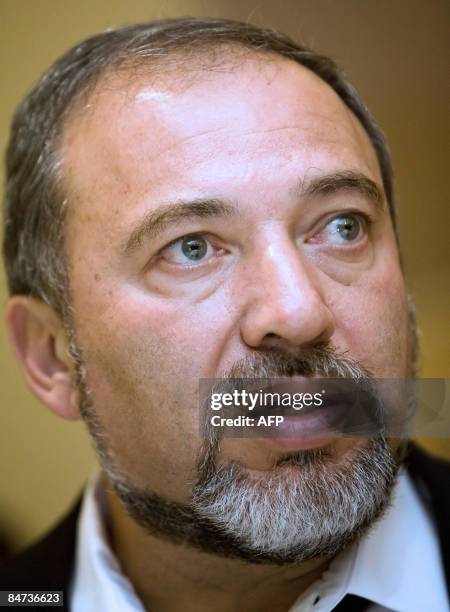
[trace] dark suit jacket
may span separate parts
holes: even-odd
[[[81,498],[58,526],[42,539],[0,568],[0,590],[64,590],[65,602],[63,608],[50,608],[54,610],[68,610],[69,586],[73,571],[76,536],[76,526],[81,502]],[[450,463],[434,457],[410,443],[407,459],[405,463],[419,493],[429,508],[434,518],[439,538],[448,591],[450,592]],[[42,607],[37,609],[51,609]],[[419,576],[415,579],[420,580]]]

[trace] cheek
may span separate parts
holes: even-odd
[[[337,312],[338,346],[344,345],[351,356],[357,359],[378,378],[402,378],[408,374],[408,313],[405,284],[400,269],[396,266],[387,274],[369,275],[357,286],[349,287],[344,290],[345,296],[340,299]]]
[[[99,419],[108,436],[110,449],[122,469],[132,476],[134,482],[165,495],[169,493],[175,499],[184,499],[190,494],[186,483],[196,479],[195,466],[200,445],[198,407],[198,384],[200,376],[209,376],[211,365],[217,359],[219,338],[227,335],[217,333],[217,320],[221,318],[217,309],[177,304],[171,305],[139,293],[127,292],[122,295],[118,291],[108,305],[97,309],[99,315],[95,318],[84,317],[77,321],[77,335],[83,349],[87,373],[87,381]],[[86,303],[78,303],[78,310],[88,311]],[[92,296],[92,301],[99,305],[99,296]]]

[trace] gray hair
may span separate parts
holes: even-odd
[[[178,59],[197,57],[206,49],[219,51],[225,47],[247,49],[259,54],[273,54],[290,59],[309,69],[329,85],[356,116],[368,134],[378,159],[384,188],[394,225],[393,181],[390,154],[383,135],[359,95],[332,59],[314,52],[276,31],[233,20],[201,18],[180,18],[138,24],[109,30],[82,41],[59,58],[43,75],[17,108],[13,119],[6,161],[6,183],[3,251],[10,294],[29,294],[47,302],[59,313],[64,314],[68,308],[68,277],[64,237],[67,197],[62,184],[62,171],[58,145],[68,116],[81,96],[88,95],[106,72],[118,69],[128,69],[154,61],[164,69],[164,63],[176,55]]]

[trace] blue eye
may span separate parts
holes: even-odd
[[[360,238],[361,233],[363,229],[363,222],[359,215],[347,214],[335,218],[329,222],[323,231],[328,237],[331,242],[342,244],[353,242]]]
[[[197,261],[203,259],[207,252],[208,248],[207,242],[203,238],[193,237],[186,237],[181,242],[181,249],[184,255],[189,259],[193,261]]]
[[[212,248],[208,240],[200,236],[191,235],[189,236],[182,237],[166,247],[161,253],[168,262],[178,264],[185,265],[189,265],[194,263],[203,261],[211,255]]]

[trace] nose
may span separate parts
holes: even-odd
[[[319,272],[315,264],[299,251],[296,245],[284,239],[276,245],[272,243],[262,250],[259,256],[255,254],[253,263],[247,267],[244,294],[244,313],[241,319],[241,337],[246,344],[253,348],[277,348],[292,349],[302,346],[328,342],[334,331],[335,325],[333,314],[325,302]]]

